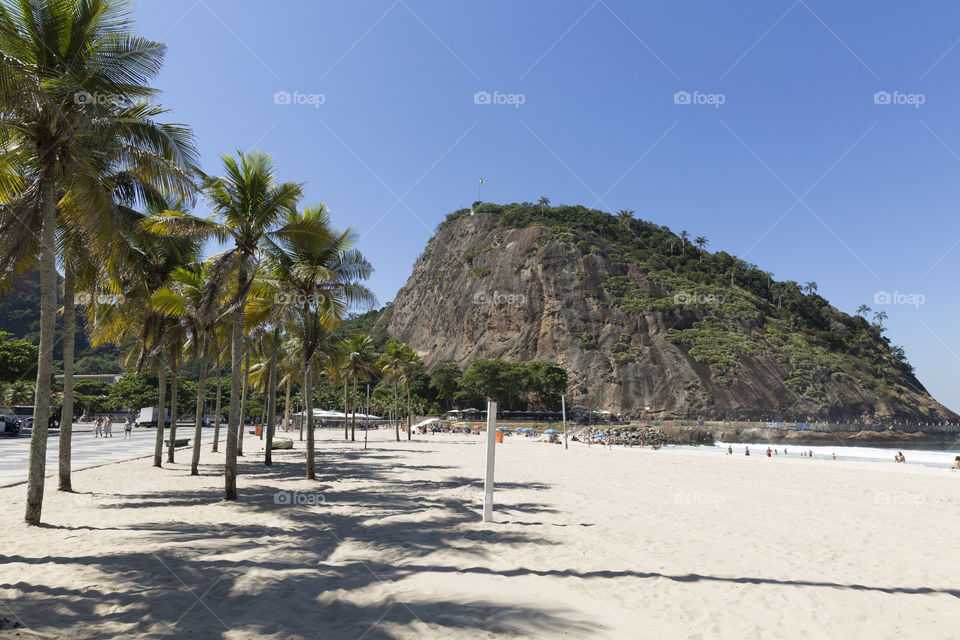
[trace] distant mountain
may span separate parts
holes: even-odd
[[[39,345],[40,325],[40,301],[39,272],[35,269],[20,275],[13,276],[8,287],[0,288],[0,331],[6,331],[35,345]],[[115,373],[119,371],[118,350],[113,346],[92,347],[87,339],[85,314],[78,309],[76,321],[75,372],[79,374],[90,373]],[[62,373],[62,316],[58,315],[57,320],[54,350],[54,368],[56,373]],[[58,278],[58,284],[62,286],[62,279]],[[62,297],[58,294],[58,304]]]
[[[892,345],[879,326],[860,316],[842,313],[816,292],[816,285],[776,281],[771,274],[724,252],[705,252],[706,239],[682,236],[624,212],[614,215],[577,206],[543,207],[530,203],[502,205],[476,203],[474,211],[463,209],[448,215],[416,263],[410,279],[372,328],[414,346],[429,366],[448,358],[465,367],[475,358],[499,358],[511,361],[555,360],[570,371],[572,403],[641,416],[649,406],[651,414],[715,418],[945,421],[959,417],[935,401],[917,380],[901,348]]]

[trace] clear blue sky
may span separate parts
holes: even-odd
[[[755,0],[732,3],[679,1],[569,0],[457,2],[412,0],[240,2],[229,0],[138,0],[134,5],[140,34],[169,44],[166,66],[156,83],[175,120],[193,126],[207,172],[217,173],[220,153],[256,146],[273,154],[285,179],[307,182],[305,203],[327,203],[338,226],[354,228],[376,271],[371,283],[382,304],[394,298],[437,223],[446,213],[473,203],[481,175],[485,202],[551,201],[614,210],[631,207],[642,218],[709,238],[709,249],[733,252],[784,279],[818,282],[821,294],[847,313],[864,303],[888,313],[888,336],[905,349],[922,382],[942,402],[960,411],[957,272],[960,256],[960,7],[955,1],[905,2]],[[881,291],[923,295],[923,304],[874,304]],[[483,91],[520,104],[475,104],[474,94]],[[678,90],[708,104],[676,104]],[[277,104],[275,93],[290,92],[292,104]]]

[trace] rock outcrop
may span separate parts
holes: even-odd
[[[555,360],[569,371],[571,404],[631,415],[688,416],[749,419],[849,420],[867,417],[878,420],[938,421],[955,420],[958,416],[935,401],[910,372],[886,373],[882,384],[868,378],[872,363],[858,361],[853,353],[831,354],[819,346],[809,348],[829,362],[841,363],[851,374],[836,367],[806,364],[800,352],[785,345],[792,326],[775,335],[763,313],[750,308],[756,301],[747,293],[728,304],[722,322],[714,317],[717,302],[707,294],[673,289],[597,237],[585,231],[535,225],[516,228],[501,226],[499,212],[479,212],[445,223],[418,260],[409,279],[380,319],[380,329],[415,348],[429,367],[448,358],[465,368],[474,358],[497,358],[509,361]],[[732,336],[750,347],[733,345],[720,355],[706,355],[713,343],[697,345],[683,330],[702,326],[708,343],[710,326],[721,327],[721,344]],[[629,300],[643,301],[645,305],[630,307]]]

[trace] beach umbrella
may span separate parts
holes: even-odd
[[[507,427],[502,426],[496,428],[496,431],[506,431],[510,429]]]
[[[555,434],[558,432],[554,429],[549,429],[543,432],[546,434]]]

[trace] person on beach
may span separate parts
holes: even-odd
[[[808,457],[813,457],[813,452],[814,451],[810,450],[808,452]]]
[[[898,452],[895,456],[895,462],[901,463],[905,463],[905,457],[902,452]]]
[[[750,456],[750,453],[749,448],[747,445],[745,448],[745,456]]]
[[[787,455],[787,448],[785,447],[784,451],[784,455]]]
[[[960,456],[956,456],[954,461],[953,468],[955,470],[960,470]]]
[[[835,453],[832,454],[832,459],[835,461],[837,458]]]
[[[732,445],[728,445],[728,455],[733,455],[733,452]]]
[[[124,427],[124,438],[132,438],[132,420],[128,417],[125,422]]]
[[[101,418],[99,416],[95,422],[95,437],[100,437],[103,435],[102,426],[103,423]]]
[[[766,450],[766,455],[768,458],[772,457],[772,452],[771,448],[768,447]]]
[[[103,438],[108,436],[112,438],[112,418],[108,415],[104,422],[103,429]]]

